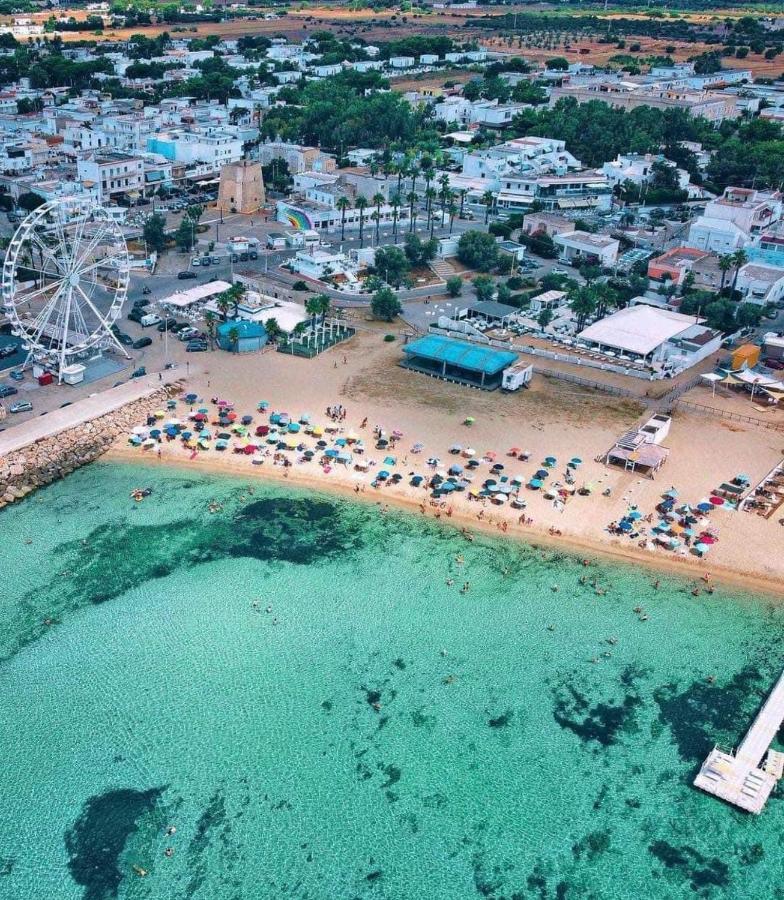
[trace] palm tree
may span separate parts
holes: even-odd
[[[227,294],[229,292],[224,292],[217,297],[216,305],[221,315],[223,322],[226,322],[228,317],[228,311],[231,306],[231,301]]]
[[[314,295],[307,300],[305,306],[307,312],[314,317],[319,316],[323,318],[329,314],[331,306],[331,300],[329,296],[323,293]]]
[[[412,179],[411,188],[411,192],[416,192],[416,183],[418,175],[420,172],[419,168],[414,164],[412,164],[409,169],[408,173]]]
[[[719,256],[718,264],[721,274],[720,293],[723,293],[727,275],[733,266],[733,259],[731,254],[723,254]]]
[[[734,272],[732,286],[732,293],[734,294],[739,273],[740,268],[748,262],[748,256],[746,252],[743,248],[740,248],[732,254],[732,261],[734,268]]]
[[[368,205],[368,200],[361,194],[355,198],[355,208],[359,210],[359,231],[360,249],[364,246],[363,242],[364,238],[363,231],[364,233],[364,212]]]
[[[336,202],[336,207],[341,213],[341,242],[345,241],[344,240],[346,212],[350,207],[350,200],[343,194]]]
[[[210,311],[207,311],[204,316],[205,326],[206,324],[207,333],[211,350],[214,350],[217,325],[217,318],[214,312]]]
[[[227,292],[229,296],[230,302],[232,309],[232,317],[237,320],[240,302],[245,298],[245,289],[243,285],[239,283],[235,283]]]
[[[376,208],[375,218],[376,216],[376,227],[375,242],[377,246],[379,242],[379,232],[381,216],[381,205],[385,202],[385,198],[383,194],[378,192],[373,195],[372,201]]]
[[[270,318],[264,323],[264,327],[268,335],[270,341],[276,341],[283,333],[276,319],[274,318]]]
[[[582,331],[584,327],[586,319],[596,311],[597,305],[596,294],[595,289],[589,286],[577,287],[570,299],[570,306],[572,311],[577,317],[577,332]]]
[[[489,215],[494,202],[494,196],[492,192],[488,190],[483,195],[482,200],[486,207],[485,220],[485,224],[487,224],[489,219]]]
[[[406,199],[409,203],[410,225],[408,230],[413,233],[416,219],[415,210],[415,206],[419,199],[418,194],[412,190],[408,194]]]
[[[453,225],[455,216],[458,212],[458,208],[454,202],[450,202],[448,209],[449,215],[450,216],[449,233],[451,236],[453,229]]]
[[[435,189],[429,186],[426,189],[424,196],[426,200],[426,212],[429,214],[431,211],[433,204],[433,200],[437,197],[437,193]]]
[[[238,348],[240,337],[240,332],[237,326],[233,326],[229,331],[227,335],[231,344],[234,353],[238,352]]]
[[[460,189],[458,192],[460,199],[459,215],[462,219],[464,210],[464,204],[466,196],[468,192],[467,189]]]
[[[398,217],[399,213],[399,208],[402,202],[402,198],[399,193],[395,193],[391,199],[393,224],[393,241],[396,242]]]

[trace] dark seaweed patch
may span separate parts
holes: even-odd
[[[690,846],[676,847],[663,840],[652,842],[648,851],[655,857],[667,868],[677,872],[689,881],[692,890],[705,895],[713,887],[726,887],[730,884],[729,868],[723,861],[717,858],[707,858]]]
[[[514,711],[510,709],[504,713],[495,717],[491,717],[488,721],[489,728],[506,728],[511,722],[514,715]]]
[[[154,809],[164,788],[154,788],[143,792],[128,788],[109,791],[90,798],[86,801],[78,818],[64,836],[65,846],[69,856],[68,867],[73,880],[84,888],[83,900],[106,900],[117,897],[120,885],[126,873],[121,869],[120,863],[129,838],[136,832],[140,819]]]
[[[677,685],[669,684],[658,688],[653,695],[659,709],[659,718],[670,730],[682,759],[692,762],[701,762],[707,753],[716,743],[734,745],[738,737],[738,729],[743,727],[742,723],[749,722],[754,710],[750,708],[749,699],[759,698],[761,703],[764,685],[759,671],[751,666],[746,666],[725,684],[696,681],[680,692]]]
[[[388,779],[380,786],[383,788],[389,788],[398,782],[399,782],[402,776],[402,771],[397,767],[391,764],[384,766],[379,766]]]
[[[228,819],[224,795],[216,789],[198,820],[195,831],[188,848],[189,867],[191,872],[191,877],[185,889],[185,897],[192,898],[207,880],[207,868],[206,853],[213,839],[213,835],[228,827]]]
[[[589,861],[592,861],[603,854],[610,848],[611,842],[610,830],[605,829],[588,833],[572,846],[572,853],[575,859],[579,860],[584,857]]]
[[[45,587],[22,599],[19,607],[24,617],[8,630],[12,641],[0,647],[0,659],[7,658],[46,631],[43,619],[56,619],[62,612],[87,605],[104,603],[151,580],[164,578],[184,568],[228,558],[250,557],[263,561],[308,565],[338,557],[344,557],[363,544],[363,517],[347,516],[341,504],[324,499],[292,497],[255,500],[232,516],[228,512],[158,525],[133,525],[127,522],[115,522],[98,526],[85,538],[56,546],[58,571],[79,571],[79,578],[55,578]]]
[[[585,742],[596,742],[605,747],[614,744],[623,733],[633,730],[635,726],[635,713],[643,702],[636,692],[627,693],[620,702],[607,701],[591,704],[586,695],[577,690],[573,685],[567,684],[554,694],[553,716],[560,726],[573,732]]]

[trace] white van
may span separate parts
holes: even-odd
[[[140,325],[144,328],[152,326],[159,324],[162,320],[158,315],[154,314],[147,314],[142,317],[140,321]]]

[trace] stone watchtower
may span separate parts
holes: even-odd
[[[250,214],[257,212],[265,202],[265,191],[263,183],[261,163],[243,159],[239,162],[228,164],[221,169],[219,191],[216,208],[223,212]]]

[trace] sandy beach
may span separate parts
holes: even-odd
[[[676,413],[666,442],[671,455],[655,480],[596,462],[618,436],[639,423],[645,410],[635,403],[537,376],[529,390],[513,394],[485,393],[433,379],[399,368],[400,342],[384,343],[384,330],[370,327],[348,342],[310,361],[273,352],[243,356],[223,354],[202,358],[204,371],[183,382],[212,411],[211,397],[231,400],[238,415],[253,414],[253,427],[268,422],[269,411],[288,412],[294,420],[309,412],[312,423],[328,425],[327,408],[342,404],[347,416],[337,425],[346,433],[354,431],[364,440],[369,469],[365,474],[339,464],[323,469],[316,460],[298,464],[295,450],[287,454],[292,466],[274,465],[272,453],[259,465],[259,458],[211,449],[194,455],[178,439],[146,452],[120,439],[107,458],[191,467],[195,469],[282,480],[308,488],[343,492],[364,501],[401,506],[456,527],[560,545],[577,553],[608,555],[698,580],[705,576],[759,593],[781,595],[784,591],[784,532],[777,514],[767,520],[755,514],[719,509],[708,517],[719,538],[705,559],[663,549],[640,549],[640,540],[611,535],[606,528],[635,504],[643,516],[653,514],[664,493],[674,487],[681,503],[697,504],[709,496],[713,488],[743,471],[755,485],[782,457],[782,433],[715,418]],[[547,456],[557,457],[551,481],[562,481],[566,464],[573,456],[584,460],[575,474],[575,486],[593,485],[590,496],[571,495],[561,510],[539,492],[523,490],[527,505],[524,511],[455,495],[436,503],[425,489],[410,487],[408,473],[430,474],[426,459],[437,456],[443,469],[462,460],[448,453],[453,444],[475,448],[478,458],[491,451],[510,477],[517,474],[528,480]],[[388,451],[374,449],[373,428],[404,434],[392,451],[396,466],[382,465]],[[372,487],[374,473],[383,468],[402,474],[400,484]],[[531,451],[527,463],[506,456],[511,446]],[[489,463],[476,469],[475,486],[489,476]],[[180,402],[176,415],[183,419],[191,410]],[[268,413],[256,412],[261,400],[269,402]],[[417,441],[425,446],[420,454],[412,454],[411,448]],[[303,436],[303,443],[313,446],[316,440]],[[462,424],[468,416],[475,420],[472,426]]]

